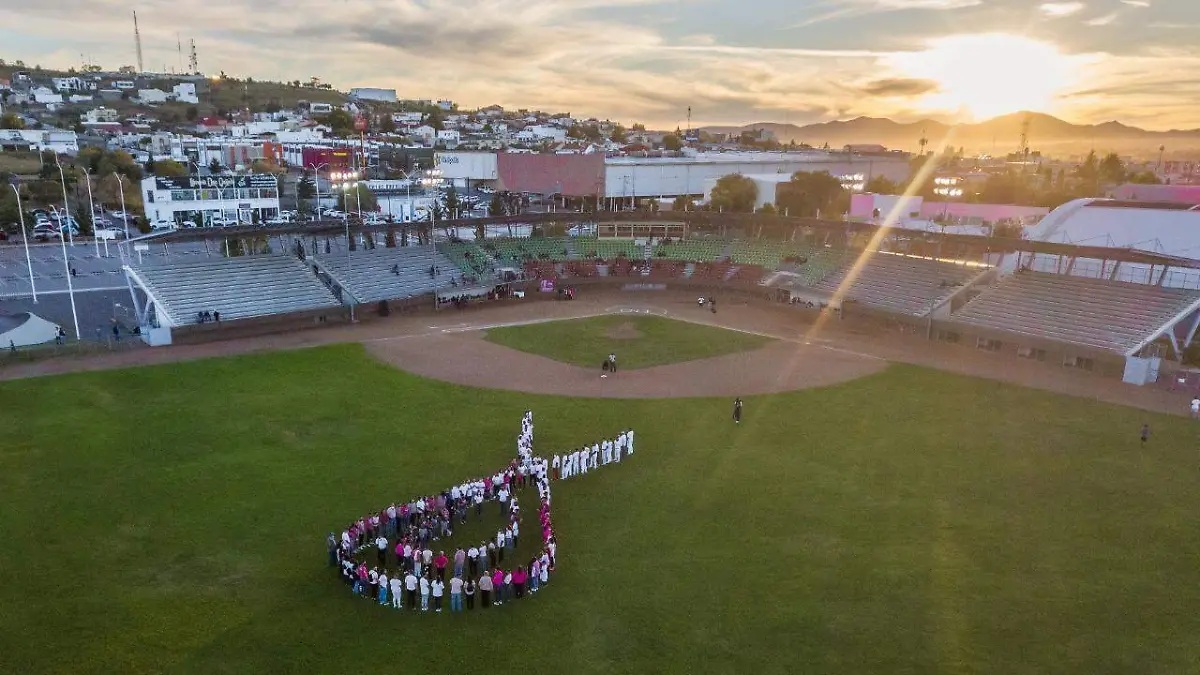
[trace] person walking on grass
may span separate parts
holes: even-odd
[[[1150,437],[1151,433],[1150,424],[1143,424],[1140,434],[1140,438],[1143,445],[1147,443]]]
[[[1195,396],[1191,401],[1190,405],[1191,415],[1193,419],[1200,418],[1200,396]]]
[[[540,563],[537,557],[530,559],[529,568],[529,589],[531,594],[535,594],[539,591]]]
[[[380,605],[386,606],[388,602],[389,583],[390,581],[386,573],[386,569],[380,573],[378,581],[378,601]]]
[[[733,419],[735,423],[740,425],[740,423],[742,416],[743,403],[739,396],[734,402],[733,413]]]

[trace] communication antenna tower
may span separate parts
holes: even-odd
[[[137,18],[136,11],[133,11],[133,18],[135,30],[135,39],[137,63],[139,73],[144,73],[144,66],[142,45]]]

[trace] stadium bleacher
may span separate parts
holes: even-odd
[[[656,259],[703,262],[712,262],[723,255],[728,243],[722,240],[677,240],[666,244],[661,243],[654,246],[653,255]]]
[[[575,248],[585,258],[595,258],[605,260],[611,260],[622,257],[632,260],[639,260],[644,258],[644,247],[637,245],[633,240],[625,239],[576,239]]]
[[[289,255],[261,255],[229,258],[212,258],[130,267],[147,285],[177,326],[198,323],[198,313],[204,311],[219,312],[223,321],[273,315],[340,306],[333,294],[301,261]]]
[[[844,296],[870,307],[910,315],[921,316],[956,292],[958,288],[984,272],[984,268],[883,253],[872,253],[866,259]],[[835,293],[848,278],[856,263],[852,262],[814,284],[813,288],[829,293]]]
[[[437,245],[437,249],[462,272],[467,275],[483,279],[491,276],[492,261],[486,252],[473,242],[446,242]]]
[[[317,256],[318,262],[360,302],[370,302],[420,296],[452,285],[452,279],[457,280],[459,268],[433,246],[394,247],[351,251],[348,258],[344,252]],[[440,274],[436,277],[430,274],[430,267],[440,268]]]
[[[1200,292],[1088,278],[1024,271],[1007,276],[969,302],[950,318],[955,322],[1122,353],[1132,348],[1200,298]]]

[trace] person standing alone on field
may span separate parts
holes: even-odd
[[[1140,434],[1141,441],[1143,445],[1148,442],[1151,432],[1149,424],[1143,424]]]
[[[735,422],[735,424],[740,424],[742,416],[743,403],[739,396],[734,402],[733,415],[733,419]]]
[[[1190,406],[1192,418],[1195,419],[1200,418],[1200,396],[1197,396],[1192,399]]]

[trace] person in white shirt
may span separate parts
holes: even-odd
[[[605,464],[611,463],[612,459],[612,454],[613,442],[610,440],[606,440],[601,443],[602,463]]]
[[[589,469],[589,460],[590,450],[585,447],[585,449],[579,453],[579,466],[581,475],[586,475]]]
[[[553,471],[553,475],[554,479],[560,479],[560,457],[557,453],[552,460],[551,466]]]
[[[474,579],[478,574],[478,560],[480,553],[478,548],[474,545],[469,548],[467,552],[469,576]]]
[[[403,605],[402,598],[402,591],[404,583],[398,574],[396,576],[391,578],[389,582],[390,586],[391,600],[391,606],[395,609],[401,609]]]
[[[430,582],[428,578],[423,575],[420,579],[421,611],[428,611],[429,606],[430,590],[431,592]]]
[[[404,583],[408,596],[408,606],[411,610],[416,608],[416,595],[418,587],[418,579],[417,575],[410,571],[405,577]]]
[[[444,592],[444,583],[440,578],[435,578],[431,585],[433,600],[434,602],[435,612],[440,613],[442,610],[442,599]]]
[[[386,571],[381,572],[378,578],[378,585],[379,589],[378,594],[378,600],[380,605],[387,605],[388,593],[390,589],[389,580]]]
[[[623,431],[615,441],[613,452],[613,462],[620,462],[622,451],[625,445],[625,435]]]
[[[377,547],[377,554],[379,565],[386,566],[387,560],[388,539],[386,537],[380,536],[374,541]]]
[[[423,567],[428,568],[432,564],[433,556],[432,550],[427,547],[422,550],[421,554],[423,565]]]
[[[498,530],[495,542],[496,546],[497,563],[502,563],[504,558],[505,538],[505,534],[504,530]]]
[[[627,431],[627,435],[626,454],[630,455],[634,454],[634,430],[631,429]]]
[[[389,534],[394,534],[397,527],[397,509],[395,504],[391,504],[386,510],[388,517],[388,527],[387,529]]]
[[[539,558],[540,575],[539,584],[543,586],[549,582],[550,560],[548,555],[544,550]]]
[[[595,442],[592,446],[589,458],[591,471],[599,468],[600,450],[600,444]]]
[[[1191,409],[1192,417],[1196,418],[1200,417],[1200,396],[1193,398],[1190,405]]]

